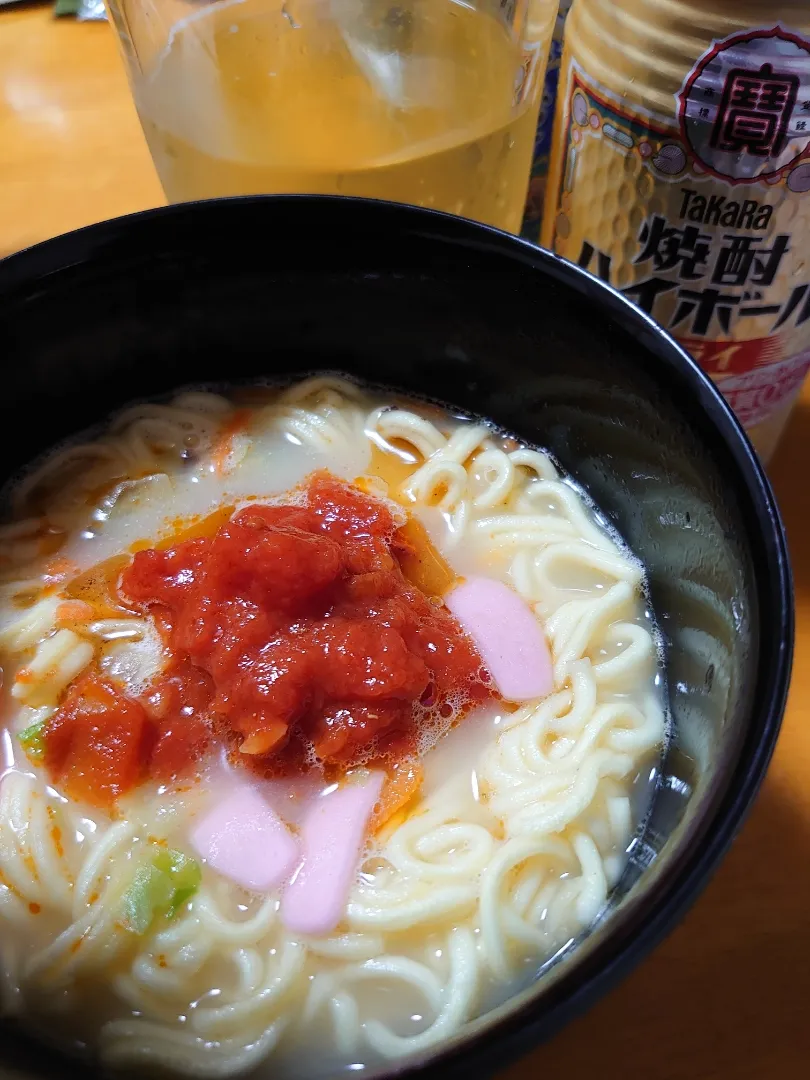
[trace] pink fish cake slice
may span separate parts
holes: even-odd
[[[503,583],[489,578],[474,577],[466,579],[444,597],[446,605],[473,640],[501,696],[508,701],[519,702],[544,697],[553,690],[553,667],[551,653],[543,630],[528,604],[513,590]]]
[[[296,839],[269,803],[250,785],[240,783],[238,787],[215,805],[194,828],[191,835],[192,843],[199,855],[215,870],[246,889],[261,892],[271,891],[288,879],[300,860],[300,848]]]
[[[344,915],[348,897],[357,869],[369,818],[379,798],[384,776],[375,772],[362,784],[349,782],[315,799],[304,818],[301,828],[303,862],[282,896],[281,909],[282,921],[290,932],[318,936],[327,934],[334,930]]]

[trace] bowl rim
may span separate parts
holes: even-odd
[[[257,217],[278,215],[294,226],[307,227],[314,213],[344,219],[343,228],[357,224],[379,235],[380,252],[393,233],[447,245],[447,249],[495,254],[541,279],[547,277],[586,298],[645,348],[700,411],[703,433],[721,444],[736,473],[727,482],[748,500],[748,544],[762,556],[754,574],[760,621],[770,628],[757,644],[760,678],[754,688],[757,701],[724,790],[705,812],[699,842],[674,854],[644,895],[642,903],[601,938],[581,961],[565,966],[549,989],[542,978],[510,1009],[508,1001],[487,1025],[487,1016],[471,1022],[481,1029],[461,1033],[431,1050],[365,1073],[366,1077],[444,1078],[470,1072],[484,1076],[538,1045],[587,1008],[635,967],[668,933],[700,894],[745,820],[761,784],[774,749],[786,703],[793,654],[794,612],[792,581],[785,531],[771,486],[755,451],[722,394],[695,362],[667,332],[618,291],[589,272],[524,239],[478,223],[433,210],[369,199],[306,195],[257,195],[198,201],[155,208],[97,223],[44,241],[0,259],[0,310],[9,296],[93,259],[113,242],[125,245],[135,232],[154,229],[171,238],[173,222],[219,221],[217,228],[252,228]]]

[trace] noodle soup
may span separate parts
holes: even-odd
[[[315,1076],[379,1064],[432,1048],[523,985],[599,917],[647,806],[649,777],[666,737],[659,650],[640,565],[585,496],[549,457],[480,421],[325,375],[285,388],[242,388],[225,395],[195,390],[127,409],[91,438],[59,448],[15,483],[2,536],[0,596],[5,772],[0,783],[0,906],[4,1009],[65,1049],[93,1054],[109,1067],[160,1068],[193,1076],[235,1076],[268,1061],[284,1073]]]

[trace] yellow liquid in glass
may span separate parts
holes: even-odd
[[[312,0],[295,8],[295,0],[246,0],[209,6],[176,25],[166,49],[136,81],[135,94],[144,129],[167,197],[172,201],[252,193],[300,192],[362,196],[413,203],[462,215],[517,232],[521,222],[536,123],[542,68],[533,75],[530,92],[518,93],[522,72],[521,46],[495,17],[448,0],[406,0],[359,4],[354,0]]]

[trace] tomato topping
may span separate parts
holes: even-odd
[[[157,730],[156,739],[149,764],[149,775],[163,782],[174,780],[186,771],[190,762],[201,759],[212,741],[210,717],[210,705],[214,695],[213,682],[207,673],[184,659],[170,665],[142,700],[145,708]]]
[[[70,793],[93,801],[113,799],[148,775],[162,782],[173,780],[198,762],[214,739],[226,742],[234,760],[273,775],[298,770],[315,756],[326,766],[342,770],[362,762],[387,760],[391,766],[415,758],[420,732],[492,694],[476,648],[435,595],[428,596],[405,577],[399,555],[419,563],[419,529],[405,531],[386,503],[324,473],[315,473],[292,505],[251,505],[205,535],[137,552],[120,577],[120,601],[152,614],[165,643],[170,663],[139,700],[132,700],[99,676],[88,676],[72,689],[45,731],[46,763],[60,777],[70,779]],[[426,573],[431,594],[444,577]],[[105,731],[118,749],[108,752]]]
[[[48,722],[43,733],[45,766],[68,795],[98,807],[108,807],[122,794],[131,789],[143,778],[155,739],[155,731],[141,703],[124,697],[110,681],[96,675],[80,679],[71,686],[60,708]]]

